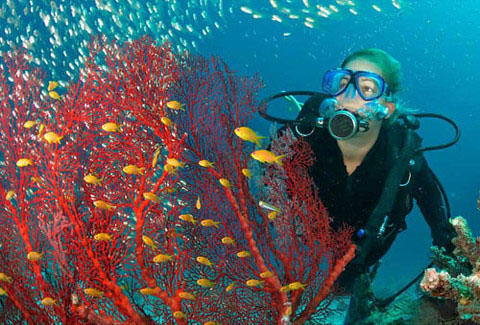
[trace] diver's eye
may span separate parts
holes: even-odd
[[[371,96],[377,93],[379,88],[377,83],[370,79],[366,78],[362,78],[359,82],[360,89],[362,93],[366,96]]]
[[[371,95],[373,94],[375,90],[373,88],[366,86],[362,86],[362,93],[365,95]]]

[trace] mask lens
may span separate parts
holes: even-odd
[[[323,78],[323,84],[322,82],[323,90],[328,94],[333,96],[337,95],[343,91],[349,84],[351,79],[351,75],[347,71],[339,70],[332,70],[327,72],[326,72]]]
[[[374,74],[357,74],[356,77],[357,89],[365,100],[372,100],[378,98],[383,94],[384,88],[384,82],[381,77]]]

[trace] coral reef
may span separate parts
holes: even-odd
[[[303,323],[309,319],[320,320],[329,313],[329,304],[338,292],[334,282],[354,255],[355,247],[350,240],[352,229],[345,227],[334,231],[307,171],[313,160],[310,147],[287,132],[273,140],[270,151],[280,159],[274,164],[254,162],[250,157],[255,145],[235,136],[235,129],[248,124],[256,110],[255,95],[261,85],[258,78],[240,78],[218,58],[205,58],[172,51],[168,43],[160,45],[145,38],[121,45],[98,39],[92,42],[89,55],[77,79],[69,84],[46,81],[45,73],[30,65],[28,53],[21,50],[4,55],[0,73],[0,202],[0,322],[111,324],[115,323],[158,324],[215,323]],[[251,173],[254,164],[261,173]]]
[[[423,291],[434,297],[444,298],[453,300],[457,305],[457,311],[461,319],[480,322],[480,237],[475,239],[466,221],[463,217],[456,217],[450,221],[457,232],[457,236],[452,241],[456,247],[452,254],[455,256],[447,256],[444,251],[437,248],[432,248],[434,262],[443,269],[439,271],[434,268],[430,268],[425,271],[424,277],[420,285]]]
[[[425,295],[419,287],[415,287],[400,296],[392,303],[384,308],[372,310],[371,314],[372,315],[354,324],[433,324],[476,324],[472,321],[460,320],[456,308],[456,304],[454,301],[435,298]]]

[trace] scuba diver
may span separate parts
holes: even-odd
[[[354,227],[353,240],[357,246],[356,256],[347,266],[336,282],[347,293],[352,293],[355,281],[364,274],[386,254],[398,234],[407,228],[405,219],[412,209],[414,198],[430,229],[434,245],[445,249],[448,254],[455,248],[451,241],[457,234],[449,221],[449,207],[444,190],[423,156],[424,151],[448,147],[458,141],[459,132],[454,122],[445,117],[435,114],[416,114],[399,104],[397,94],[400,89],[400,63],[381,49],[370,48],[357,51],[346,57],[339,68],[327,71],[323,77],[322,86],[324,93],[297,91],[281,93],[262,100],[260,114],[267,119],[288,124],[297,137],[303,138],[312,147],[316,160],[310,171],[319,192],[320,197],[332,220],[332,227],[337,228],[345,223]],[[448,144],[431,147],[421,148],[421,138],[414,132],[419,126],[418,117],[431,117],[440,118],[452,124],[457,132],[456,138]],[[264,103],[283,97],[295,102],[301,110],[295,121],[273,118],[266,113]],[[302,105],[295,100],[293,95],[313,95]]]

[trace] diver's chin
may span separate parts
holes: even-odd
[[[348,142],[352,143],[360,141],[362,141],[370,136],[369,135],[370,130],[362,132],[357,132],[356,134],[349,138],[345,139],[338,139],[338,141]]]

